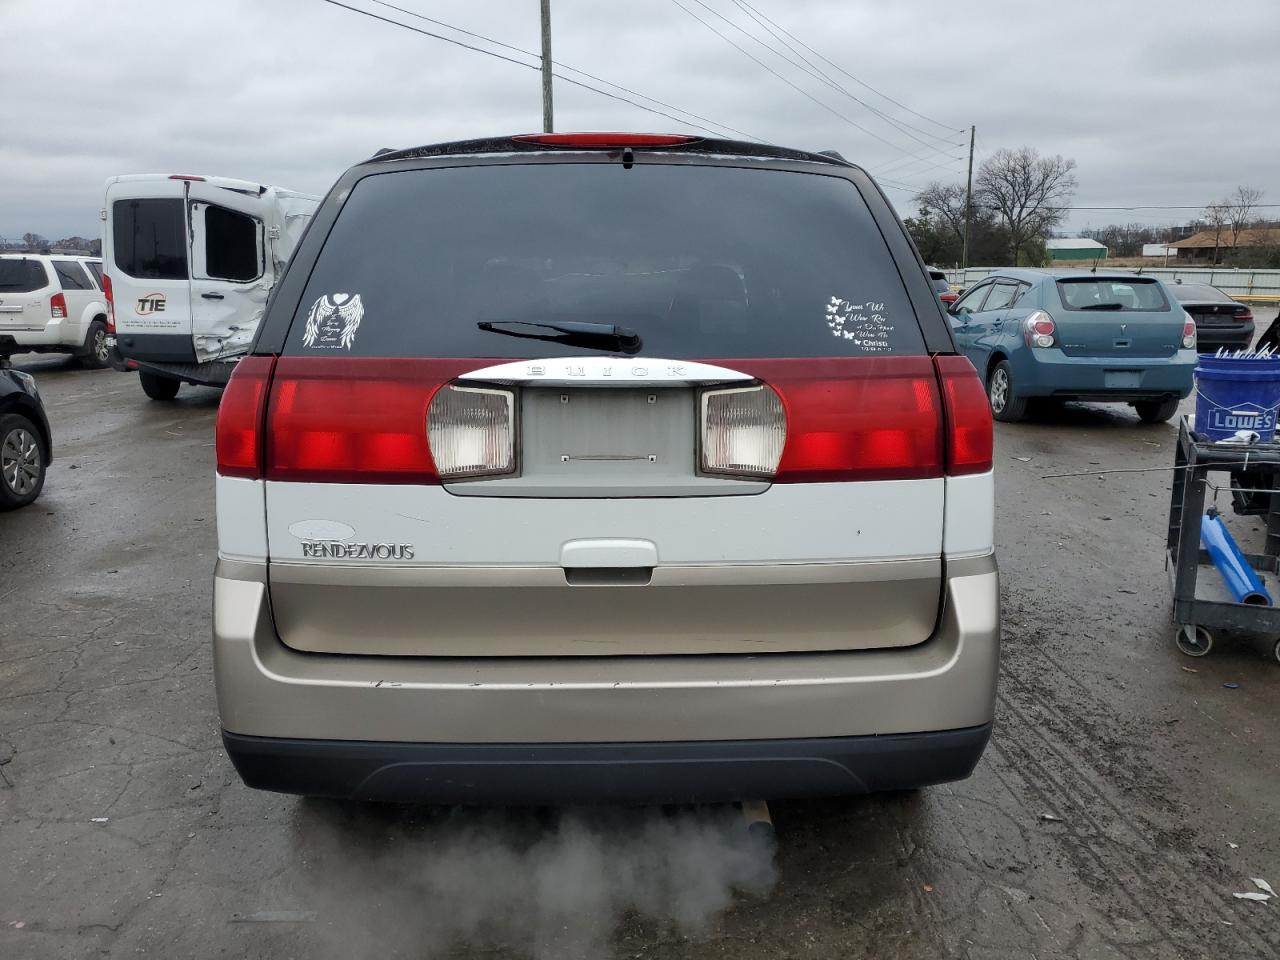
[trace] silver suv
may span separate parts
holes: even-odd
[[[680,136],[561,134],[480,140],[384,153],[347,171],[324,200],[270,302],[252,353],[238,364],[219,409],[214,643],[218,699],[228,753],[249,786],[301,794],[436,802],[697,801],[852,793],[910,787],[967,777],[990,736],[998,657],[998,585],[993,549],[992,424],[982,384],[956,348],[924,267],[883,194],[861,169],[829,155]]]

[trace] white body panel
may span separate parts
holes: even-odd
[[[994,550],[994,473],[990,471],[982,474],[946,478],[944,549],[945,556],[952,559],[988,555]]]
[[[225,559],[252,561],[261,561],[267,558],[267,544],[264,481],[216,475],[215,480],[216,518],[219,556]]]
[[[273,560],[304,560],[303,543],[289,528],[302,521],[330,521],[351,527],[353,543],[411,544],[413,561],[394,560],[395,565],[491,565],[500,559],[503,564],[561,565],[564,545],[575,540],[644,540],[654,544],[659,564],[734,563],[788,563],[935,558],[941,555],[944,507],[943,479],[849,483],[776,484],[761,495],[663,498],[583,499],[460,497],[438,486],[266,482],[265,486],[269,552]],[[367,561],[328,559],[324,562],[367,565]]]

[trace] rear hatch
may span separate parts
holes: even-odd
[[[46,266],[40,259],[21,257],[0,257],[0,331],[43,330],[51,319],[51,298],[60,291],[53,283]]]
[[[304,651],[397,655],[484,656],[752,653],[900,646],[920,643],[935,629],[941,590],[944,480],[943,389],[890,252],[856,185],[845,177],[718,164],[637,162],[634,167],[576,157],[576,162],[466,166],[381,172],[356,181],[312,268],[279,359],[250,357],[237,377],[271,378],[264,443],[271,599],[276,627],[284,643]]]
[[[1185,320],[1182,308],[1167,296],[1161,284],[1154,279],[1134,276],[1114,277],[1088,275],[1077,278],[1059,278],[1055,284],[1062,309],[1049,306],[1055,319],[1063,352],[1069,356],[1113,358],[1119,360],[1172,357],[1180,348]]]

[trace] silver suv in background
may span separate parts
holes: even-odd
[[[0,254],[0,336],[12,336],[16,352],[61,352],[75,354],[85,366],[97,368],[108,364],[108,314],[106,298],[102,289],[102,262],[99,258],[38,254]]]
[[[957,349],[923,264],[881,191],[859,167],[822,154],[683,136],[554,134],[472,141],[384,153],[347,171],[323,203],[270,303],[251,354],[237,365],[219,410],[216,441],[219,556],[214,585],[214,666],[225,747],[248,785],[307,795],[438,802],[683,801],[856,793],[965,778],[991,733],[999,637],[997,570],[993,553],[992,423],[981,381]]]

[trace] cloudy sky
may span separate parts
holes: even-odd
[[[931,179],[964,177],[963,129],[977,125],[978,162],[998,147],[1028,145],[1078,161],[1078,205],[1204,205],[1244,183],[1265,190],[1265,200],[1280,204],[1280,3],[1270,0],[1057,3],[932,0],[553,0],[554,58],[565,76],[682,118],[680,123],[559,80],[555,91],[557,129],[687,130],[703,124],[790,146],[839,150],[880,177],[905,213],[915,188]],[[0,100],[0,236],[97,234],[103,180],[120,173],[185,172],[233,176],[322,194],[341,171],[379,148],[538,129],[542,120],[538,73],[314,0],[0,0],[4,56]],[[394,0],[395,5],[525,50],[538,49],[538,0]],[[1189,217],[1195,211],[1073,212],[1070,227],[1136,220],[1161,224]],[[412,17],[372,0],[342,2],[525,61],[529,58]],[[826,77],[784,48],[789,64],[751,11],[776,23],[832,63],[797,47]]]

